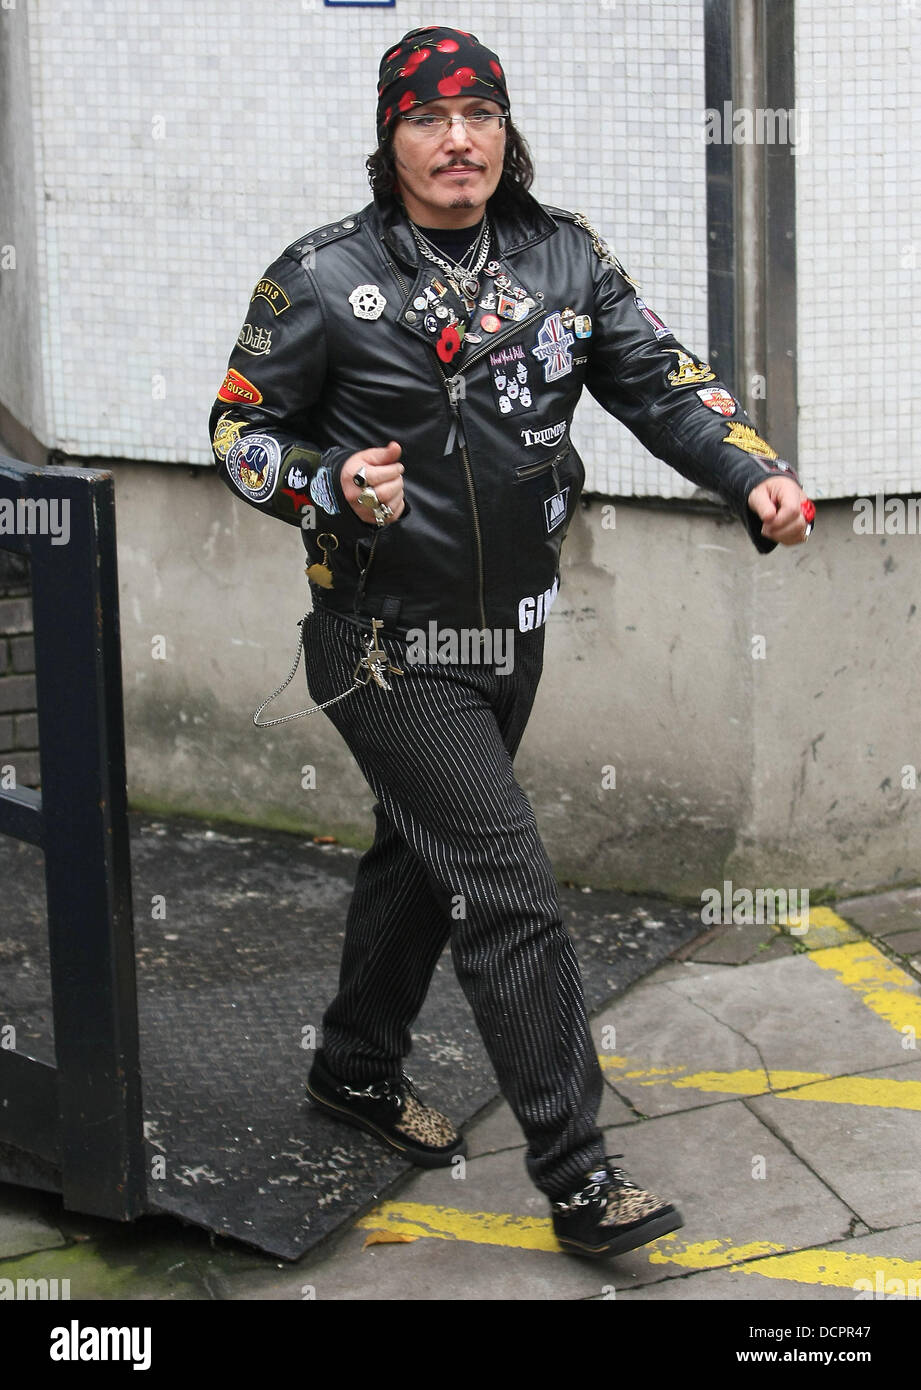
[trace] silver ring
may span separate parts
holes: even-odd
[[[353,475],[353,481],[358,488],[363,489],[367,486],[367,482],[363,466]]]

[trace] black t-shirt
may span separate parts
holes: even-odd
[[[463,228],[438,228],[420,227],[421,232],[427,237],[446,258],[455,261],[461,260],[473,243],[479,236],[482,226],[482,221],[474,226]]]

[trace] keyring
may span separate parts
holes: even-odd
[[[358,499],[359,503],[372,511],[377,525],[382,526],[393,514],[392,510],[387,504],[380,501],[373,487],[366,486],[361,489]]]

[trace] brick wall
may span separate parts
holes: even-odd
[[[0,551],[0,788],[10,789],[16,786],[38,787],[39,783],[38,733],[35,692],[33,630],[28,565],[26,560],[9,552]]]

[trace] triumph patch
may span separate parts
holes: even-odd
[[[537,342],[530,352],[544,365],[545,381],[549,383],[571,372],[573,361],[570,350],[575,340],[573,335],[564,328],[560,312],[554,312],[546,317],[538,333]]]
[[[239,373],[235,369],[229,368],[222,384],[217,394],[219,399],[233,403],[258,404],[262,402],[263,397],[260,391],[246,378]]]
[[[546,500],[544,504],[547,527],[547,531],[551,532],[563,522],[566,516],[568,503],[569,487],[568,487]]]
[[[251,298],[251,304],[258,298],[264,299],[270,306],[274,315],[278,316],[290,308],[291,302],[286,293],[273,281],[269,279],[262,279],[257,283]]]
[[[270,436],[263,434],[251,434],[238,441],[229,450],[226,463],[229,476],[240,492],[251,501],[258,502],[267,500],[273,493],[278,480],[281,451],[278,442]]]

